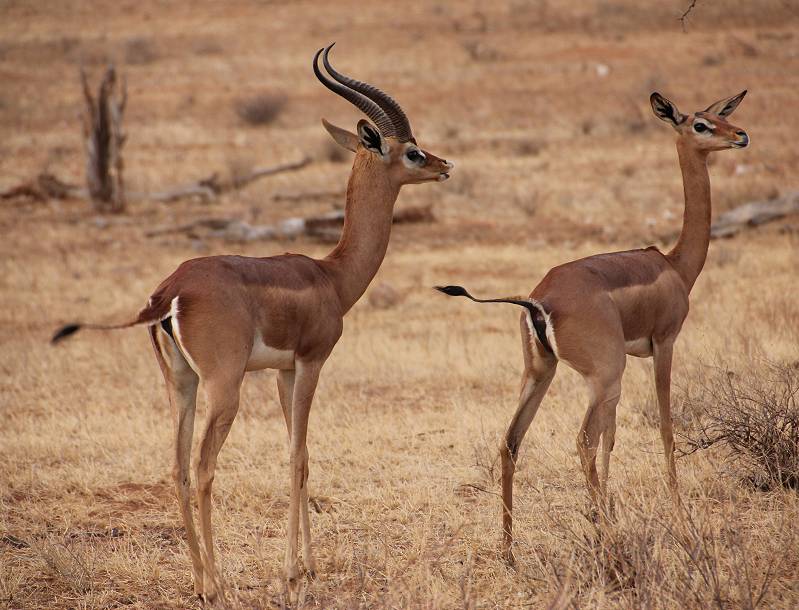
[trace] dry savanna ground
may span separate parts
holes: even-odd
[[[301,587],[300,607],[487,608],[495,607],[790,608],[799,606],[799,499],[795,490],[759,476],[728,447],[713,445],[677,461],[686,513],[675,516],[665,485],[649,361],[630,359],[625,376],[611,476],[616,519],[604,529],[593,524],[573,443],[587,399],[579,377],[563,365],[522,448],[516,487],[517,567],[511,570],[500,558],[497,446],[515,407],[521,364],[517,310],[443,298],[429,288],[438,283],[463,283],[479,295],[526,294],[551,265],[591,253],[670,242],[681,226],[682,190],[671,132],[649,111],[647,95],[656,88],[690,112],[747,87],[749,94],[733,119],[752,136],[749,150],[720,152],[711,163],[715,212],[798,187],[799,6],[793,0],[697,2],[684,32],[677,18],[689,1],[363,3],[359,2],[1,2],[0,7],[0,190],[46,170],[74,183],[82,180],[79,65],[96,80],[108,60],[128,78],[126,173],[129,190],[142,193],[209,175],[311,157],[313,163],[206,202],[160,203],[141,197],[123,215],[99,216],[82,200],[5,201],[0,208],[0,409],[0,608],[194,608],[187,550],[170,479],[172,430],[162,380],[144,331],[84,335],[51,349],[47,341],[55,326],[76,319],[111,321],[129,316],[181,260],[202,254],[268,255],[289,250],[322,256],[331,245],[313,241],[238,243],[184,233],[147,237],[149,229],[211,217],[235,217],[254,224],[327,211],[343,202],[349,157],[334,154],[319,123],[320,116],[352,128],[358,115],[314,80],[309,64],[314,50],[334,39],[337,67],[382,86],[404,104],[422,146],[457,163],[450,182],[405,188],[397,206],[434,204],[436,223],[396,226],[387,258],[374,284],[390,284],[403,298],[386,309],[362,300],[348,316],[344,335],[324,371],[310,421],[312,520],[320,575]],[[787,219],[713,244],[676,352],[673,419],[680,434],[690,437],[722,395],[750,383],[786,384],[799,360],[797,219]],[[227,589],[220,607],[269,608],[285,605],[282,569],[288,499],[288,444],[271,371],[247,375],[241,409],[221,456],[214,489],[215,529]],[[265,101],[269,117],[255,126],[240,109]]]

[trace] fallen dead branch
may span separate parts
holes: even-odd
[[[88,197],[88,191],[75,185],[64,182],[55,176],[47,172],[41,172],[35,178],[16,186],[0,192],[0,199],[32,199],[36,201],[45,201],[49,199],[65,199],[73,197],[79,197],[84,198]]]
[[[780,219],[788,215],[799,213],[799,192],[794,192],[775,199],[747,203],[721,214],[711,227],[711,238],[721,238],[730,237],[747,228],[757,226]]]
[[[284,172],[298,170],[308,165],[312,161],[307,156],[298,160],[273,166],[255,169],[244,175],[225,180],[220,179],[218,173],[185,185],[151,193],[133,192],[126,193],[126,201],[147,200],[169,203],[184,198],[197,197],[205,201],[209,201],[226,192],[242,188],[262,178]],[[0,199],[32,199],[38,201],[45,201],[49,199],[92,199],[88,190],[65,182],[47,172],[42,172],[32,179],[0,192]]]
[[[272,225],[252,225],[239,219],[221,218],[204,218],[176,226],[162,226],[149,231],[144,235],[151,237],[168,234],[185,233],[189,236],[218,238],[234,242],[244,242],[279,239],[293,239],[303,235],[324,241],[335,241],[339,238],[344,219],[344,210],[335,210],[325,214],[308,217],[291,217]],[[429,223],[435,220],[431,205],[407,207],[394,212],[393,224],[420,223]]]
[[[312,161],[308,156],[299,160],[270,167],[257,168],[242,176],[236,176],[228,180],[222,180],[216,172],[210,176],[188,184],[159,192],[151,193],[148,198],[155,201],[170,202],[189,197],[198,197],[204,200],[211,200],[225,192],[240,189],[261,178],[284,172],[298,170],[308,165]]]
[[[343,200],[345,194],[345,190],[327,190],[325,191],[303,192],[277,192],[272,195],[272,200],[277,202],[310,201],[315,201],[329,199],[334,199]]]

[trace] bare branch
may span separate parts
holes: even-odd
[[[254,169],[244,176],[235,177],[227,181],[221,180],[217,172],[194,182],[151,193],[137,192],[126,193],[125,199],[163,202],[167,203],[182,199],[195,197],[205,201],[210,201],[225,192],[242,188],[259,179],[279,173],[301,169],[310,163],[308,156],[295,161],[268,167]],[[54,175],[42,172],[37,177],[0,192],[0,199],[18,199],[27,198],[42,201],[52,198],[63,199],[71,197],[83,199],[92,197],[88,190],[63,182]],[[117,173],[121,186],[122,159],[117,153],[110,161],[112,170]],[[111,108],[113,116],[122,116],[115,102]],[[120,144],[124,142],[125,136],[117,130],[116,136]],[[303,199],[303,194],[292,194],[292,199]],[[121,126],[121,120],[114,123]],[[315,198],[312,193],[309,198]]]
[[[299,160],[270,167],[260,168],[255,169],[243,176],[234,177],[228,181],[221,181],[218,172],[197,181],[162,191],[152,193],[148,198],[162,202],[170,202],[189,197],[198,197],[205,201],[211,200],[225,192],[242,188],[253,182],[262,178],[284,172],[295,171],[308,165],[311,161],[309,157],[304,157]]]
[[[679,19],[681,23],[681,26],[684,32],[687,31],[686,27],[686,23],[689,16],[697,4],[698,0],[691,0],[690,4],[682,14]]]
[[[155,228],[144,234],[149,237],[167,234],[184,233],[194,236],[197,229],[206,229],[206,237],[219,238],[233,242],[244,242],[280,239],[293,239],[301,236],[305,236],[324,241],[338,241],[344,221],[344,210],[335,210],[324,214],[307,217],[293,217],[287,218],[274,225],[253,225],[235,218],[204,218],[178,226],[169,225]],[[394,212],[393,224],[414,223],[425,223],[435,221],[431,205],[418,207],[410,206]]]
[[[234,178],[232,187],[236,189],[241,188],[252,182],[261,178],[283,172],[298,170],[308,165],[312,160],[308,157],[303,157],[302,159],[292,162],[278,165],[271,167],[255,169],[245,176]]]
[[[769,200],[750,202],[739,206],[721,214],[711,226],[711,238],[718,238],[731,237],[749,227],[754,227],[780,219],[791,214],[799,214],[799,192],[793,192],[777,198]]]
[[[85,190],[75,185],[63,182],[55,176],[46,172],[42,172],[32,179],[21,184],[0,192],[0,199],[32,199],[38,201],[45,201],[49,199],[66,199],[72,197],[82,197],[87,194]]]

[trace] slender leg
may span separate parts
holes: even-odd
[[[316,567],[312,549],[309,514],[308,509],[308,488],[307,484],[301,488],[300,507],[300,520],[303,544],[303,555],[308,575],[313,578],[316,572]],[[279,396],[290,440],[291,439],[292,401],[294,386],[295,370],[279,370],[277,378]],[[305,475],[306,481],[308,474],[307,470],[308,452],[306,447],[305,455],[306,469]]]
[[[149,330],[154,349],[165,380],[173,415],[175,438],[175,459],[173,474],[179,506],[187,537],[192,566],[195,595],[203,595],[203,564],[192,512],[190,497],[190,476],[189,469],[195,414],[197,389],[199,378],[186,361],[171,338],[153,325]]]
[[[674,496],[678,499],[678,494],[676,468],[674,453],[674,444],[670,405],[670,393],[671,371],[673,351],[673,341],[667,341],[660,343],[655,341],[653,353],[656,391],[659,405],[660,431],[665,453],[667,478],[669,486]]]
[[[604,511],[605,505],[596,467],[596,456],[600,438],[603,431],[608,430],[615,417],[615,410],[620,398],[621,382],[620,373],[615,380],[608,382],[606,377],[587,378],[591,395],[589,406],[577,437],[577,449],[586,479],[589,493],[594,504],[600,511],[601,515]]]
[[[308,472],[306,441],[309,413],[323,362],[311,362],[297,361],[291,413],[290,452],[290,465],[291,491],[289,509],[287,550],[285,560],[285,568],[290,590],[296,587],[299,572],[298,563],[297,540],[301,502],[304,497],[307,511],[307,489],[303,492],[307,482]]]
[[[556,361],[550,360],[545,363],[541,362],[537,370],[526,368],[522,381],[522,387],[517,410],[510,424],[500,449],[502,468],[502,487],[503,509],[502,513],[503,533],[503,556],[508,563],[513,563],[512,543],[513,539],[512,530],[513,480],[519,448],[527,430],[532,422],[554,376],[556,369]]]
[[[291,370],[278,370],[277,377],[277,384],[279,397],[282,410],[289,435],[291,435],[292,403],[293,392],[294,390],[295,372],[292,368]]]
[[[601,492],[603,497],[607,498],[607,484],[609,476],[610,458],[615,444],[616,422],[616,406],[614,405],[607,415],[606,427],[602,432],[602,446],[603,450],[602,457],[603,466],[601,474]]]
[[[197,493],[199,512],[199,520],[204,544],[205,558],[205,570],[204,591],[207,599],[212,600],[216,595],[219,574],[216,569],[213,543],[211,519],[211,493],[218,454],[228,434],[238,409],[240,388],[243,372],[239,376],[220,379],[208,379],[203,381],[207,399],[207,412],[204,431],[199,447],[199,453],[196,465]]]

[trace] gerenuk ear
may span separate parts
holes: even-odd
[[[745,90],[737,95],[729,98],[717,101],[706,109],[705,112],[717,115],[721,117],[726,117],[733,113],[748,91]]]
[[[357,128],[359,141],[366,149],[383,156],[388,153],[388,147],[379,130],[367,121],[362,119],[358,123]]]
[[[337,144],[348,150],[355,152],[359,141],[358,136],[351,132],[329,123],[326,119],[322,118],[322,124]]]
[[[678,109],[675,104],[657,92],[653,92],[650,97],[650,102],[655,115],[662,120],[671,123],[675,128],[687,118]]]

